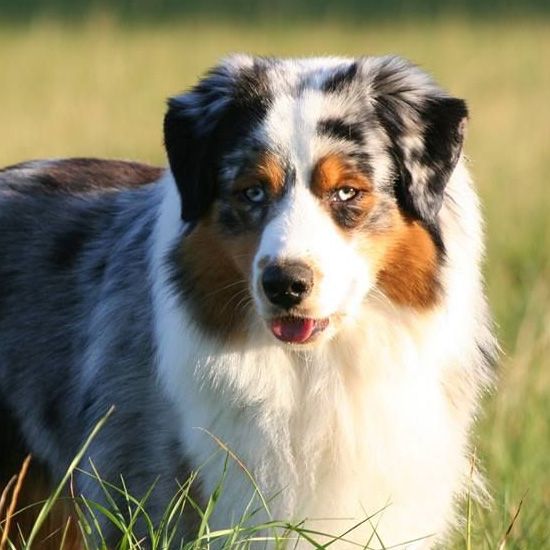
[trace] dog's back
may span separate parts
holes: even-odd
[[[0,294],[0,380],[5,399],[22,422],[29,427],[28,434],[34,445],[46,453],[62,447],[70,455],[76,452],[75,441],[69,434],[82,433],[82,386],[78,379],[82,374],[81,365],[75,366],[75,360],[82,362],[87,349],[104,336],[105,325],[89,326],[102,321],[98,303],[110,309],[110,319],[119,311],[128,311],[117,307],[116,300],[127,294],[109,293],[110,287],[101,283],[107,276],[113,285],[124,284],[139,288],[140,275],[132,279],[132,270],[145,261],[139,247],[131,246],[141,236],[135,233],[148,225],[141,212],[139,197],[149,192],[144,188],[131,191],[131,199],[127,199],[121,185],[100,184],[102,173],[97,174],[94,179],[71,177],[57,179],[44,169],[34,169],[27,164],[1,172],[0,205],[0,278],[2,282]],[[96,163],[104,173],[108,174],[108,164]],[[58,457],[53,460],[62,468],[67,461]],[[65,167],[74,169],[73,161],[65,161]],[[116,163],[113,172],[119,172],[121,164]]]
[[[133,246],[151,228],[139,207],[139,197],[148,194],[147,185],[157,180],[163,170],[155,167],[131,162],[95,159],[64,159],[27,162],[0,170],[0,405],[2,412],[0,483],[2,488],[17,473],[26,454],[33,455],[17,508],[33,503],[32,509],[14,518],[11,532],[27,534],[38,510],[35,504],[46,497],[82,444],[82,438],[113,403],[110,396],[101,401],[102,385],[116,384],[124,391],[124,369],[104,370],[100,358],[93,357],[94,350],[118,345],[117,357],[123,360],[125,348],[132,358],[134,377],[150,376],[151,354],[150,332],[142,330],[150,321],[150,310],[147,306],[147,287],[143,285],[143,246]],[[44,537],[62,526],[66,509],[63,505],[43,531]],[[126,410],[126,421],[137,422],[146,396],[135,395],[136,411]],[[52,548],[60,543],[60,532],[47,539]],[[120,327],[126,327],[127,342],[120,341]],[[129,292],[116,293],[118,285],[127,285]],[[125,304],[117,303],[124,295]]]
[[[21,192],[34,190],[43,192],[75,194],[88,193],[95,193],[139,187],[158,180],[162,173],[162,168],[137,162],[113,159],[83,158],[71,158],[28,161],[0,169],[0,188],[4,194],[8,190]]]

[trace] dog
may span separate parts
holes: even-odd
[[[207,73],[192,90],[170,99],[163,124],[168,169],[96,160],[35,161],[0,172],[0,396],[29,450],[59,480],[91,430],[113,404],[114,412],[90,445],[73,484],[78,495],[105,504],[103,488],[89,473],[90,460],[103,479],[116,483],[122,476],[128,491],[138,499],[151,490],[145,507],[154,522],[159,522],[169,500],[191,472],[196,472],[194,499],[203,505],[216,492],[216,505],[209,518],[212,530],[279,520],[294,522],[322,542],[339,535],[336,546],[431,548],[442,541],[460,520],[456,502],[467,492],[482,492],[471,464],[470,430],[483,392],[491,386],[496,345],[482,280],[483,235],[479,204],[461,151],[468,112],[464,101],[446,94],[422,69],[398,57],[282,59],[233,54]],[[121,534],[105,520],[102,534],[112,546]],[[191,518],[178,536],[192,537]]]

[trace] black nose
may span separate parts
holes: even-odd
[[[266,267],[262,276],[262,285],[265,293],[270,302],[283,308],[288,309],[299,304],[311,291],[313,284],[313,271],[305,264],[294,262],[295,263],[271,264]]]

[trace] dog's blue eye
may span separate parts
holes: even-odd
[[[265,201],[266,197],[266,193],[262,185],[254,185],[244,190],[243,193],[247,200],[255,204],[259,204]]]
[[[333,200],[340,202],[345,202],[350,200],[357,196],[358,192],[357,190],[351,187],[341,187],[334,192],[333,196]]]

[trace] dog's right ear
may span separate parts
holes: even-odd
[[[170,167],[181,197],[181,217],[192,228],[198,220],[205,215],[216,197],[219,162],[225,148],[238,142],[243,136],[243,124],[251,125],[256,118],[262,88],[257,83],[263,60],[245,55],[236,55],[229,58],[206,74],[195,87],[188,92],[169,99],[168,108],[164,121],[164,140]]]

